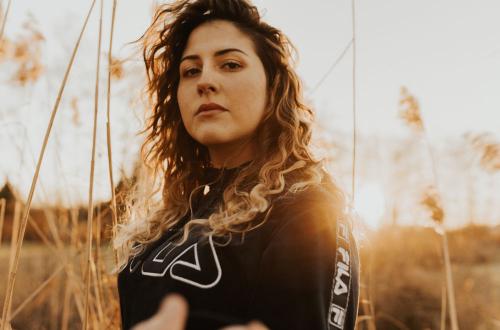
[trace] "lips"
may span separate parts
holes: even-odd
[[[208,104],[203,104],[199,107],[197,113],[196,111],[196,115],[197,115],[202,112],[212,110],[217,110],[228,111],[227,109],[216,103],[206,103]]]

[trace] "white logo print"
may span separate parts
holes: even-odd
[[[220,263],[213,242],[211,234],[207,245],[199,246],[198,242],[191,245],[186,248],[169,243],[165,246],[152,258],[148,257],[142,264],[141,274],[146,276],[157,277],[163,277],[168,271],[171,278],[203,289],[208,289],[214,287],[220,281],[222,274]],[[130,272],[134,271],[138,267],[133,267],[131,262]],[[208,245],[211,248],[207,249]]]
[[[351,281],[350,266],[351,260],[350,256],[349,233],[347,225],[342,219],[339,219],[337,226],[337,243],[335,271],[331,296],[329,314],[329,324],[339,329],[344,329],[344,325],[346,316],[346,312],[349,302],[349,293]]]
[[[340,295],[344,294],[348,292],[348,285],[343,281],[342,276],[349,278],[348,277],[350,276],[349,271],[349,263],[350,259],[349,256],[349,252],[342,247],[338,247],[338,251],[342,257],[342,261],[338,261],[336,266],[337,266],[335,279],[334,292],[336,295]]]
[[[340,329],[343,329],[345,320],[346,312],[343,308],[333,303],[332,303],[330,307],[330,311],[331,315],[330,318],[330,323]]]

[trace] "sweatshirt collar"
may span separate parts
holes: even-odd
[[[251,162],[251,160],[246,162],[235,167],[227,168],[218,168],[210,166],[204,168],[203,179],[203,184],[207,184],[211,186],[214,184],[223,183],[223,186],[225,186],[229,183],[230,179],[234,178],[235,175]]]

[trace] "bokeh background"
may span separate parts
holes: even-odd
[[[500,92],[500,2],[492,0],[464,1],[425,1],[312,0],[308,1],[254,0],[265,20],[286,32],[297,49],[296,68],[303,82],[304,96],[316,112],[314,148],[318,156],[326,157],[328,168],[353,201],[358,216],[355,228],[362,258],[362,293],[358,329],[500,329]],[[15,329],[79,329],[86,321],[91,329],[119,328],[115,280],[109,273],[114,261],[109,244],[113,222],[106,133],[108,71],[110,75],[110,118],[113,161],[112,166],[118,208],[140,166],[138,155],[147,104],[144,94],[144,71],[139,44],[134,44],[150,23],[154,9],[161,1],[116,0],[111,67],[108,63],[113,1],[103,0],[95,167],[91,218],[89,214],[89,192],[100,10],[101,2],[96,0],[58,104],[57,99],[74,48],[92,1],[32,0],[2,0],[1,5],[0,70],[0,287],[0,304],[5,305],[10,270],[19,262],[9,318]],[[29,194],[50,117],[56,103],[58,108],[30,204]],[[88,219],[92,219],[92,260],[88,262]]]

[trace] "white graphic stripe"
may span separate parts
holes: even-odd
[[[222,271],[212,239],[212,234],[209,237],[209,244],[211,249],[217,269],[217,277],[212,283],[208,284],[202,284],[180,276],[174,274],[173,271],[174,266],[178,264],[193,268],[199,271],[202,270],[199,263],[197,250],[195,248],[195,259],[196,265],[185,261],[179,261],[172,265],[170,269],[170,276],[174,279],[184,282],[203,289],[207,289],[213,287],[218,284],[220,280],[222,275]]]
[[[178,254],[161,272],[146,271],[144,268],[144,262],[142,263],[141,272],[142,275],[154,277],[164,277],[168,270],[171,278],[203,289],[211,288],[218,284],[222,276],[222,271],[215,247],[213,241],[212,234],[209,237],[209,244],[211,252],[217,271],[217,275],[214,281],[208,284],[199,283],[192,279],[187,278],[174,273],[174,267],[178,265],[184,266],[201,272],[203,271],[198,252],[198,242],[191,245]],[[175,249],[175,246],[163,256],[159,257],[167,248],[171,247],[172,243],[169,243],[156,254],[152,261],[156,263],[161,263],[165,261],[167,256],[171,254]],[[194,251],[195,262],[193,263],[180,259],[180,258],[193,249]],[[132,267],[132,260],[130,267],[130,271],[133,272],[136,267]]]
[[[335,258],[334,262],[335,268],[333,279],[331,297],[328,316],[328,321],[330,325],[338,329],[344,329],[346,315],[350,297],[351,281],[351,254],[349,238],[349,229],[348,224],[342,219],[337,220],[337,231],[336,236],[337,248],[335,252]]]

